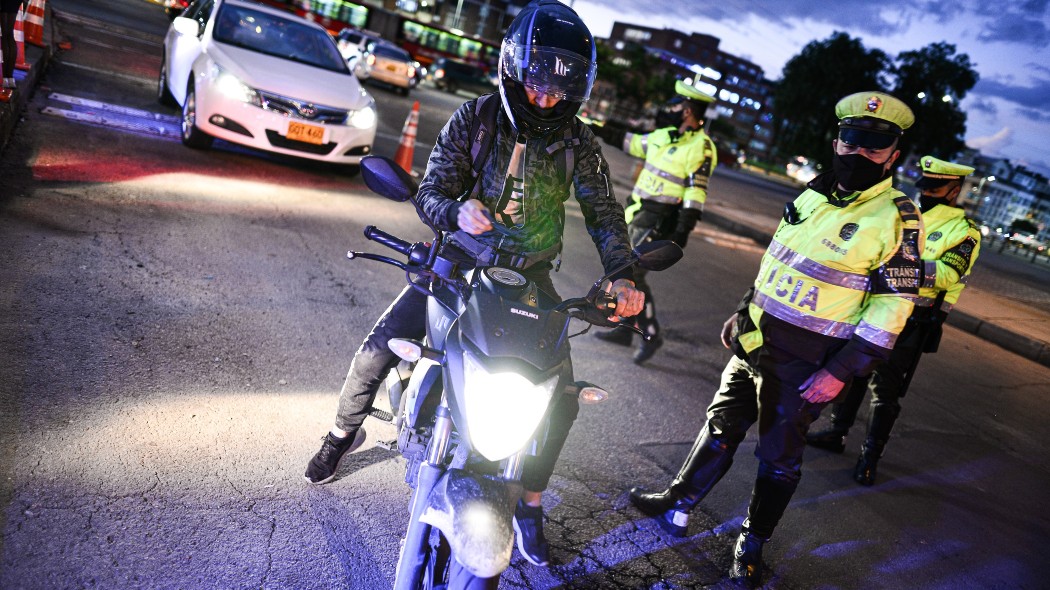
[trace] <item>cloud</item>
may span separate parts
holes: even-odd
[[[1050,94],[1050,79],[1044,79],[1036,80],[1034,86],[1017,86],[1009,85],[999,81],[982,78],[978,81],[972,93],[998,97],[1029,108],[1046,110],[1048,106],[1047,98]]]
[[[998,109],[994,102],[990,100],[973,99],[968,103],[971,109],[993,117],[998,114]]]
[[[978,40],[984,42],[994,42],[1015,43],[1032,46],[1041,49],[1050,45],[1050,32],[1044,23],[1032,19],[1028,16],[1016,14],[1004,14],[990,20],[977,36]]]
[[[986,153],[999,153],[1005,148],[1009,146],[1013,143],[1013,130],[1009,127],[1004,127],[994,134],[990,136],[980,137],[968,139],[965,143],[970,147]]]
[[[1021,107],[1015,108],[1015,113],[1019,116],[1029,119],[1034,122],[1041,123],[1045,123],[1050,122],[1050,112],[1040,111],[1033,109]]]
[[[890,35],[908,27],[913,16],[921,16],[925,9],[907,1],[882,3],[866,2],[852,2],[845,8],[839,3],[822,0],[721,0],[717,2],[700,2],[696,0],[630,0],[590,0],[591,2],[619,12],[643,16],[658,14],[672,16],[685,22],[700,16],[731,26],[741,23],[749,16],[794,29],[801,21],[810,20],[852,30],[857,30],[877,35]]]

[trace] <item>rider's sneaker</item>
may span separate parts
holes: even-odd
[[[330,432],[322,438],[322,447],[309,463],[304,477],[309,484],[324,484],[329,482],[335,477],[339,462],[344,455],[356,449],[362,445],[366,437],[364,429],[360,429],[344,438],[337,437]]]
[[[513,523],[516,534],[519,552],[531,563],[538,566],[547,566],[549,562],[549,547],[543,533],[543,512],[542,507],[532,507],[519,500],[514,516]]]

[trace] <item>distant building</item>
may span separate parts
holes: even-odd
[[[1037,238],[1042,241],[1050,241],[1050,186],[1046,177],[1022,166],[1012,166],[1008,160],[982,157],[978,156],[971,165],[977,167],[962,193],[967,197],[968,205],[964,205],[974,218],[987,225],[992,232],[1006,233],[1017,220],[1028,220],[1038,228]]]
[[[772,83],[765,79],[762,68],[750,61],[720,50],[718,38],[700,33],[686,33],[671,29],[658,29],[616,22],[606,43],[620,56],[630,43],[642,46],[664,64],[666,72],[679,79],[716,98],[716,102],[708,111],[710,118],[727,122],[732,129],[731,146],[721,146],[742,150],[751,155],[767,157],[770,151],[773,133],[771,99]],[[599,100],[608,99],[608,93],[599,93]]]

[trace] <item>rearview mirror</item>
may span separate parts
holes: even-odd
[[[410,200],[418,191],[418,185],[412,177],[402,168],[389,158],[382,156],[365,156],[360,162],[363,178],[366,184],[372,191],[393,201],[402,202]]]
[[[682,248],[672,241],[668,240],[646,242],[640,245],[636,249],[639,259],[638,265],[645,269],[651,271],[660,271],[668,268],[680,260],[684,255]]]

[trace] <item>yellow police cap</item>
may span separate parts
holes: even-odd
[[[703,93],[694,87],[686,84],[681,80],[676,80],[675,87],[676,94],[691,100],[709,103],[714,101],[715,97]]]
[[[973,173],[975,168],[954,163],[939,159],[932,156],[924,156],[919,161],[923,177],[916,183],[916,187],[921,189],[926,188],[934,189],[960,179]]]
[[[904,129],[911,127],[914,122],[914,114],[904,102],[886,93],[874,91],[853,93],[843,98],[836,104],[835,113],[839,120],[840,138],[850,143],[867,147],[882,148],[891,146],[894,139],[902,135]]]
[[[929,155],[921,158],[920,163],[923,175],[932,178],[938,178],[955,179],[967,176],[974,172],[975,168],[939,159]]]

